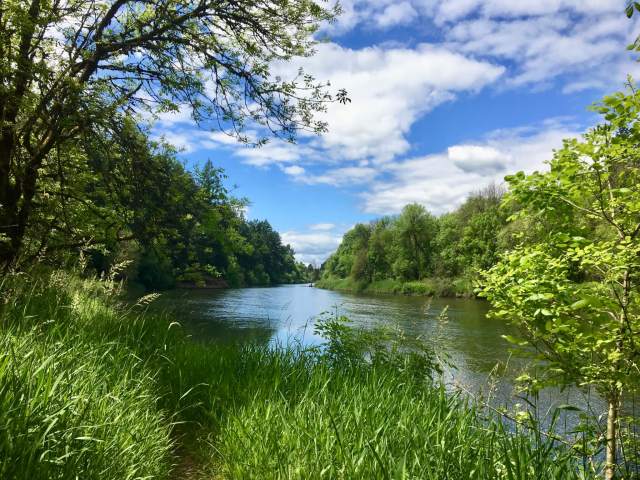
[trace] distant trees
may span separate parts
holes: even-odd
[[[381,280],[385,278],[391,273],[394,260],[394,253],[391,247],[394,242],[394,233],[392,229],[393,218],[389,217],[385,217],[371,223],[371,234],[367,250],[368,261],[371,273],[371,281]]]
[[[102,2],[79,0],[4,0],[0,6],[0,266],[10,266],[22,259],[29,232],[37,223],[33,215],[54,217],[37,228],[47,227],[58,234],[69,226],[63,214],[46,210],[48,204],[41,204],[43,190],[65,197],[67,186],[86,179],[76,177],[76,169],[93,168],[82,139],[89,145],[96,138],[110,144],[119,139],[121,123],[142,113],[151,115],[186,108],[198,123],[225,130],[245,141],[243,129],[247,123],[262,126],[266,131],[292,140],[300,129],[321,132],[326,124],[314,119],[314,113],[323,110],[326,101],[346,101],[345,91],[332,98],[311,76],[301,74],[295,81],[283,80],[270,74],[272,63],[311,54],[314,42],[312,35],[321,21],[332,19],[336,11],[307,0],[230,1],[208,0],[110,0]],[[110,162],[118,161],[118,156],[111,155]]]
[[[359,224],[345,234],[339,248],[324,264],[323,275],[327,277],[347,278],[366,283],[387,279],[406,281],[418,280],[434,276],[454,278],[493,265],[502,246],[500,233],[506,224],[506,213],[499,207],[503,191],[499,187],[491,186],[478,193],[471,195],[460,208],[454,212],[435,217],[419,204],[406,205],[399,216],[382,218],[368,224]]]
[[[238,256],[238,263],[242,269],[244,278],[239,284],[258,285],[267,285],[281,283],[289,283],[293,281],[307,281],[306,269],[304,265],[296,264],[293,251],[289,245],[283,245],[279,235],[267,221],[252,220],[243,223],[238,231],[245,239],[247,246]]]
[[[416,204],[411,204],[404,207],[400,215],[394,223],[395,259],[393,266],[393,271],[396,276],[406,279],[419,279],[424,277],[428,272],[432,272],[432,261],[434,254],[433,248],[437,230],[437,223],[435,219],[423,206]]]
[[[245,220],[244,215],[245,199],[238,199],[230,195],[224,185],[224,172],[208,161],[193,174],[187,172],[174,160],[172,174],[167,178],[168,182],[158,184],[156,179],[146,179],[163,191],[154,195],[152,217],[146,219],[150,226],[141,235],[134,233],[128,245],[115,245],[108,251],[111,263],[122,257],[134,260],[134,277],[150,288],[169,288],[177,281],[201,284],[208,278],[222,277],[231,286],[264,285],[307,281],[306,267],[296,262],[291,246],[282,244],[280,236],[267,221]],[[144,215],[147,210],[144,205],[152,202],[143,194],[133,206],[129,206],[134,216]],[[91,258],[95,258],[101,250],[92,249]],[[121,228],[136,228],[133,224]],[[109,265],[99,265],[106,269]]]

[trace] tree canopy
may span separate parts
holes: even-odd
[[[32,213],[41,207],[35,200],[36,193],[56,182],[58,187],[70,181],[58,167],[71,161],[83,162],[78,140],[95,136],[113,141],[119,134],[118,124],[129,118],[187,109],[199,125],[223,129],[245,141],[263,142],[264,138],[250,139],[242,133],[247,124],[260,126],[263,131],[293,140],[299,130],[323,131],[327,126],[313,115],[323,110],[326,102],[347,99],[343,90],[332,97],[324,85],[302,72],[295,80],[277,78],[270,73],[273,62],[284,62],[313,53],[313,33],[321,21],[331,20],[337,11],[309,0],[226,1],[200,0],[110,0],[106,1],[6,0],[0,7],[0,261],[5,266],[19,262],[28,228],[33,225]]]

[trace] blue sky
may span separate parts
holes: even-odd
[[[356,223],[399,212],[406,203],[419,202],[437,215],[457,207],[468,194],[519,170],[539,170],[564,138],[578,135],[598,120],[587,107],[606,93],[621,88],[628,73],[636,76],[640,66],[624,48],[638,32],[637,24],[624,16],[624,0],[343,0],[343,12],[337,22],[323,26],[319,34],[327,37],[313,57],[274,67],[285,79],[302,67],[318,79],[331,81],[332,89],[347,88],[352,103],[331,105],[322,118],[329,123],[329,132],[321,137],[303,136],[295,146],[275,139],[260,149],[247,148],[221,133],[197,130],[186,111],[160,116],[154,130],[181,149],[181,157],[190,165],[209,159],[226,170],[236,195],[250,198],[248,218],[267,219],[295,249],[301,261],[321,263],[337,246],[343,233]]]

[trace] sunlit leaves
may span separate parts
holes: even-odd
[[[627,90],[608,96],[594,108],[605,117],[605,122],[588,131],[582,139],[566,140],[562,149],[554,153],[548,173],[519,174],[506,177],[511,189],[505,201],[519,209],[513,219],[531,218],[538,225],[536,234],[527,233],[513,250],[505,253],[498,264],[485,273],[482,293],[494,306],[493,315],[513,322],[522,328],[524,342],[538,352],[547,367],[548,380],[596,386],[602,393],[637,387],[636,377],[629,372],[637,371],[638,348],[635,338],[640,330],[639,276],[640,270],[640,96],[631,82]]]

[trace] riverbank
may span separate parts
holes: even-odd
[[[475,298],[473,281],[469,277],[447,278],[430,278],[421,280],[405,282],[393,279],[387,279],[371,282],[358,281],[351,278],[325,277],[317,281],[314,285],[319,288],[344,292],[355,293],[386,294],[416,296],[424,296],[448,298]]]
[[[337,322],[324,329],[328,344],[326,350],[289,345],[273,348],[251,344],[224,344],[192,342],[174,318],[146,313],[146,306],[154,297],[146,296],[133,305],[119,302],[119,284],[81,279],[59,271],[43,277],[11,276],[1,280],[0,345],[0,478],[27,480],[78,478],[108,480],[128,478],[178,479],[191,478],[296,479],[325,478],[578,479],[579,464],[571,455],[542,436],[519,431],[508,433],[502,425],[459,397],[448,395],[431,377],[431,358],[378,352],[373,363],[362,361],[363,339]]]

